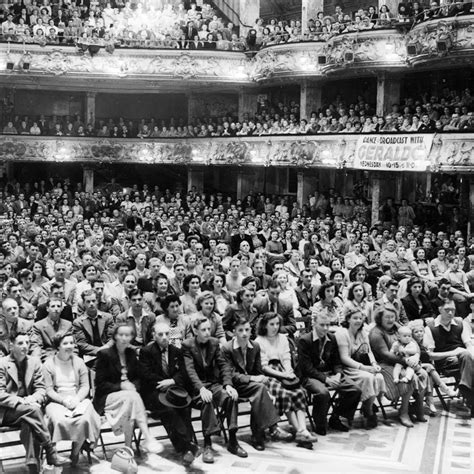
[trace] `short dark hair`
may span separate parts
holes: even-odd
[[[197,278],[201,283],[201,281],[200,277],[196,274],[188,274],[190,275],[186,275],[183,280],[183,290],[186,292],[190,291],[189,290],[189,286],[192,279]]]
[[[131,290],[129,294],[129,298],[130,300],[135,296],[140,295],[138,296],[142,296],[142,291],[136,288],[132,290]]]
[[[257,328],[257,334],[260,336],[266,336],[267,334],[267,325],[269,321],[278,317],[280,326],[281,327],[283,321],[281,316],[277,313],[273,312],[267,312],[262,315],[258,321]]]
[[[30,338],[30,334],[24,331],[20,331],[14,330],[17,328],[12,328],[12,331],[10,332],[9,339],[12,343],[16,341],[17,337],[22,336],[26,336]]]
[[[367,293],[365,288],[364,283],[360,282],[355,282],[351,284],[348,290],[347,298],[349,301],[353,301],[355,298],[354,293],[354,289],[358,286],[362,286],[364,294],[364,298],[368,297],[367,296]]]
[[[410,295],[412,287],[416,284],[418,284],[422,285],[422,281],[417,276],[413,276],[408,280],[407,285],[407,291]]]
[[[161,307],[166,313],[168,309],[170,304],[174,302],[179,302],[177,303],[181,304],[181,301],[179,297],[175,294],[170,294],[172,295],[167,295],[161,303]]]
[[[446,278],[444,278],[444,277],[440,279],[437,284],[438,288],[439,288],[443,285],[447,285],[451,286],[451,282]]]
[[[204,322],[208,322],[209,321],[208,318],[204,317],[199,317],[194,320],[192,325],[195,330],[199,329],[199,328]]]
[[[386,284],[385,288],[386,287],[387,288],[391,286],[397,286],[400,284],[394,279],[390,279]]]
[[[237,328],[239,326],[247,324],[250,324],[250,321],[244,317],[237,317],[232,323],[232,328],[233,330]]]
[[[327,289],[332,287],[334,286],[335,288],[335,284],[334,281],[330,280],[326,280],[328,281],[323,282],[318,292],[318,296],[320,300],[324,300],[325,298],[325,294]]]
[[[60,345],[65,338],[70,336],[74,338],[73,332],[71,331],[60,331],[53,336],[52,341],[52,345],[55,350],[58,350]]]

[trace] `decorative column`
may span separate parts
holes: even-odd
[[[470,182],[469,187],[469,218],[467,228],[467,236],[471,236],[474,228],[474,176],[470,174],[469,178],[468,178]]]
[[[202,193],[204,185],[204,171],[195,168],[189,167],[187,174],[187,191],[191,190],[193,186],[195,187],[197,192]]]
[[[83,184],[85,191],[85,192],[92,193],[94,190],[94,172],[93,168],[88,167],[84,167],[83,170]]]
[[[240,0],[239,2],[240,8],[239,15],[241,23],[240,28],[240,36],[246,36],[249,30],[254,27],[256,21],[260,16],[260,0]]]
[[[301,21],[303,33],[305,35],[308,31],[308,20],[312,19],[316,20],[318,12],[323,12],[324,8],[324,0],[302,0],[302,16]]]
[[[310,116],[312,111],[317,111],[321,107],[322,103],[321,87],[316,83],[308,80],[304,80],[300,87],[300,112],[301,118],[305,118],[309,121]]]
[[[85,103],[85,119],[86,123],[90,123],[94,125],[95,125],[96,115],[96,92],[86,92]]]
[[[409,175],[404,176],[405,174],[406,173],[397,172],[396,177],[396,189],[395,202],[400,203],[402,198],[403,182],[404,179],[410,179]]]
[[[377,87],[376,110],[376,115],[382,116],[391,110],[392,104],[399,104],[400,100],[400,78],[392,75],[388,76],[384,73],[377,75]]]
[[[241,170],[240,169],[237,173],[237,178],[236,195],[236,199],[243,199],[243,185],[244,180],[243,171]]]
[[[252,90],[245,89],[241,89],[239,93],[239,97],[238,110],[239,120],[242,121],[244,116],[244,114],[248,114],[251,119],[256,115],[257,111],[257,106],[258,94]]]
[[[198,96],[195,94],[191,93],[187,96],[188,102],[188,123],[194,123],[196,118],[200,117],[202,115],[200,110],[200,106]]]
[[[372,198],[371,221],[371,225],[372,225],[379,220],[380,195],[380,178],[378,174],[374,173],[372,177]]]

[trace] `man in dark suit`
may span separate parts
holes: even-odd
[[[267,290],[268,286],[272,279],[269,275],[265,274],[265,265],[262,259],[255,259],[252,266],[253,275],[257,282],[257,290]]]
[[[33,324],[32,320],[26,320],[19,317],[19,310],[18,303],[12,298],[5,298],[2,303],[2,314],[0,314],[0,356],[7,355],[10,353],[10,341],[11,335],[17,332],[29,333]]]
[[[186,372],[192,388],[193,401],[196,407],[201,409],[201,415],[204,440],[203,463],[214,463],[211,439],[211,435],[220,432],[220,426],[213,405],[223,407],[226,417],[229,430],[229,436],[228,451],[240,457],[247,457],[247,453],[242,449],[237,440],[236,435],[238,427],[237,421],[238,409],[238,393],[232,384],[232,376],[229,365],[225,361],[220,350],[218,339],[210,337],[210,321],[206,318],[197,318],[193,325],[196,336],[183,342],[183,353]]]
[[[187,26],[182,29],[185,35],[185,39],[186,41],[190,41],[194,40],[194,36],[198,36],[198,31],[195,26],[193,21],[191,20],[187,22]]]
[[[297,342],[298,352],[298,371],[303,383],[304,388],[313,396],[313,418],[316,425],[316,433],[323,436],[327,434],[327,417],[331,398],[329,390],[337,390],[338,398],[329,421],[329,427],[339,431],[348,431],[348,427],[339,419],[341,415],[348,420],[352,420],[361,396],[361,390],[351,381],[343,376],[338,346],[334,335],[329,333],[330,321],[328,315],[317,314],[312,316],[312,332],[301,337]]]
[[[184,364],[181,350],[169,343],[170,331],[169,325],[163,321],[154,324],[153,333],[154,341],[150,343],[140,351],[139,357],[141,365],[141,394],[147,408],[158,415],[176,451],[183,455],[183,464],[190,465],[199,451],[197,445],[193,443],[193,429],[191,423],[190,403],[191,399],[185,389],[185,379]],[[170,400],[166,395],[171,386],[174,394],[184,393],[181,397],[176,397],[175,406],[170,406]]]
[[[96,293],[92,290],[85,290],[82,294],[83,305],[85,309],[85,313],[73,322],[73,331],[80,356],[83,357],[87,365],[91,366],[94,364],[98,351],[107,346],[111,338],[115,323],[113,318],[110,314],[102,312],[98,310],[98,299]]]
[[[298,309],[302,316],[305,327],[305,332],[311,332],[311,316],[312,312],[310,308],[315,304],[318,298],[318,292],[319,288],[313,285],[312,281],[313,275],[309,267],[302,270],[300,275],[301,283],[295,290],[299,305]]]
[[[262,370],[261,363],[260,346],[255,342],[250,342],[251,324],[244,318],[239,318],[234,323],[234,338],[222,347],[223,356],[230,368],[234,385],[240,397],[249,399],[251,406],[250,424],[252,433],[251,443],[256,450],[261,451],[265,450],[264,439],[264,430],[274,426],[279,422],[279,417],[269,396],[265,383],[267,379]]]
[[[44,362],[49,356],[54,354],[55,352],[53,341],[54,336],[60,332],[64,333],[72,330],[72,323],[60,318],[63,302],[57,298],[50,298],[47,305],[48,316],[44,319],[33,324],[31,331],[31,354],[36,357],[40,358]]]
[[[21,332],[11,334],[11,352],[9,356],[0,359],[0,426],[15,426],[20,427],[20,439],[26,450],[26,464],[31,472],[39,472],[38,462],[40,445],[44,447],[48,465],[60,466],[69,461],[58,454],[50,436],[41,408],[46,396],[46,392],[41,363],[38,359],[28,356],[29,344],[29,336]]]
[[[272,312],[276,312],[281,316],[283,321],[280,330],[281,333],[286,334],[293,339],[294,334],[296,331],[296,323],[292,306],[285,302],[279,300],[279,296],[281,291],[279,284],[275,281],[270,282],[266,292],[260,295],[255,300],[253,305],[260,317],[263,313]]]
[[[60,298],[63,302],[63,306],[60,314],[60,318],[68,321],[73,322],[74,319],[72,311],[72,306],[64,302],[65,294],[64,285],[59,282],[53,282],[51,286],[49,297],[52,298]],[[45,303],[38,305],[35,320],[35,322],[39,321],[46,318],[48,314],[47,305],[46,301]]]
[[[250,252],[254,253],[254,248],[252,240],[250,236],[245,233],[246,230],[244,225],[240,225],[238,233],[232,236],[230,242],[231,252],[232,256],[238,254],[240,249],[240,245],[242,241],[248,241],[250,248]]]
[[[22,193],[20,193],[17,199],[13,202],[12,207],[13,210],[16,215],[20,215],[24,209],[28,209],[28,203],[25,199],[25,195]]]

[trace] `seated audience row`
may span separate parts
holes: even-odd
[[[348,105],[340,99],[311,113],[307,118],[300,117],[300,108],[296,101],[290,101],[287,106],[282,102],[272,105],[266,101],[260,102],[255,118],[245,114],[240,121],[230,113],[224,117],[204,118],[190,118],[192,122],[187,124],[183,118],[166,120],[148,119],[143,118],[138,122],[121,117],[117,119],[99,120],[95,124],[85,123],[79,115],[62,117],[53,116],[48,119],[42,114],[36,120],[28,116],[15,116],[4,125],[1,133],[9,135],[38,135],[85,137],[136,138],[174,138],[235,137],[277,135],[310,135],[322,133],[371,133],[460,132],[474,132],[474,106],[470,91],[466,89],[460,95],[453,91],[447,91],[447,97],[425,96],[419,99],[408,98],[391,106],[391,111],[384,116],[375,115],[373,107],[360,96],[356,102]]]
[[[163,448],[149,431],[146,409],[160,418],[174,447],[188,466],[199,453],[191,424],[191,407],[201,410],[204,462],[213,463],[212,436],[222,431],[216,406],[225,417],[229,433],[227,451],[243,459],[249,455],[237,439],[239,399],[251,401],[251,445],[261,451],[269,441],[290,441],[308,447],[331,430],[347,432],[354,423],[359,402],[365,428],[377,428],[376,399],[400,400],[399,421],[407,429],[437,413],[432,392],[436,387],[448,397],[459,397],[473,413],[474,337],[474,265],[472,236],[468,242],[460,229],[434,231],[414,224],[406,202],[394,216],[389,200],[380,211],[383,220],[371,227],[349,215],[350,204],[335,200],[331,213],[322,193],[313,192],[308,201],[310,214],[290,213],[284,199],[276,206],[268,199],[262,208],[252,194],[238,205],[218,195],[212,202],[192,188],[184,195],[135,187],[129,192],[112,182],[108,191],[96,191],[91,195],[52,180],[50,188],[43,182],[34,190],[20,183],[8,183],[0,198],[5,213],[0,236],[2,284],[0,326],[0,403],[4,424],[21,427],[30,471],[38,471],[36,448],[44,445],[48,463],[59,466],[68,461],[56,453],[55,442],[72,440],[70,463],[76,465],[82,452],[95,449],[104,415],[116,435],[123,434],[127,446],[132,447],[133,427],[139,427],[144,437],[143,450],[156,454]],[[443,375],[455,371],[457,390],[446,385]],[[332,392],[338,393],[338,400],[329,416]],[[287,431],[278,425],[283,416],[290,423]],[[309,404],[311,408],[310,430],[305,419]],[[90,379],[95,387],[90,400]]]

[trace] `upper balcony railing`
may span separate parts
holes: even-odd
[[[10,82],[13,74],[18,84],[31,83],[33,77],[55,77],[57,82],[64,76],[75,78],[119,80],[132,79],[138,88],[152,89],[166,81],[175,81],[172,86],[177,87],[176,79],[182,79],[182,88],[188,82],[207,84],[212,83],[221,83],[238,86],[250,86],[256,82],[266,82],[278,79],[292,81],[296,78],[316,78],[331,75],[350,75],[380,71],[393,71],[407,69],[414,65],[421,67],[447,67],[446,56],[449,60],[449,67],[474,60],[474,14],[445,17],[441,16],[419,23],[398,23],[387,28],[381,24],[369,29],[348,27],[345,32],[329,37],[324,41],[311,33],[301,41],[275,42],[252,52],[244,51],[239,42],[227,49],[220,48],[218,43],[202,43],[202,48],[191,42],[182,42],[180,46],[151,45],[145,40],[120,39],[120,47],[103,39],[98,43],[82,39],[73,44],[16,43],[12,42],[0,44],[0,64],[5,64],[5,69],[0,70],[0,83]],[[91,82],[90,87],[104,87],[100,82]],[[137,42],[149,47],[137,48]]]
[[[474,169],[474,133],[454,134],[413,134],[391,134],[357,135],[349,134],[302,136],[280,136],[186,139],[123,139],[97,138],[22,136],[0,135],[0,161],[13,161],[17,163],[34,161],[49,162],[110,163],[205,165],[274,166],[308,168],[327,168],[402,171],[439,171],[472,173]]]

